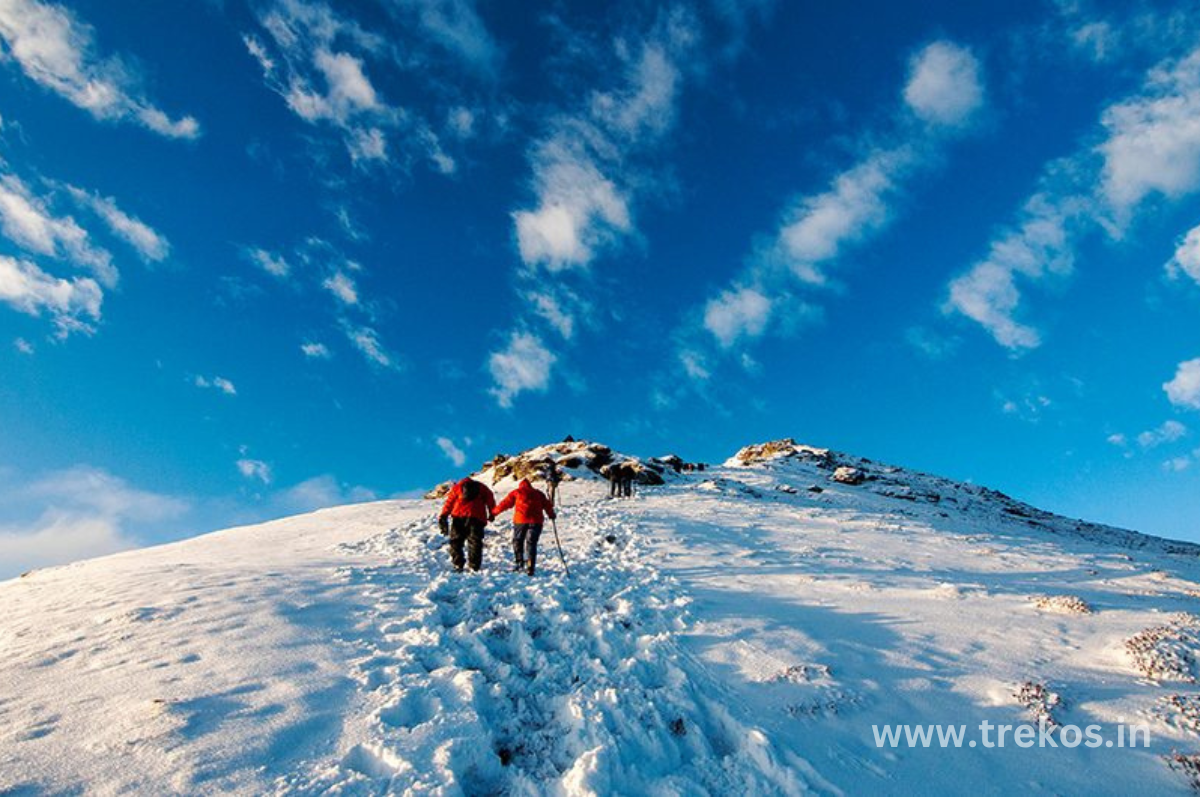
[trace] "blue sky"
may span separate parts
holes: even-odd
[[[1187,539],[1200,538],[1200,6],[1189,3],[818,3],[712,0],[665,3],[506,3],[496,0],[0,1],[0,559],[6,572],[339,502],[419,491],[499,452],[576,434],[638,453],[721,461],[743,444],[784,436],[992,486],[1054,511]]]

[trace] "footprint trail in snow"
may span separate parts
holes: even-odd
[[[443,540],[430,518],[344,548],[347,553],[372,555],[382,564],[343,569],[343,576],[362,587],[372,609],[353,641],[364,649],[353,676],[360,685],[366,719],[360,736],[340,758],[279,781],[279,792],[524,794],[559,793],[798,793],[806,790],[797,773],[811,770],[792,754],[775,750],[762,732],[735,718],[715,681],[674,640],[687,621],[686,604],[673,583],[650,565],[637,530],[598,500],[569,507],[572,577],[563,574],[549,528],[543,540],[539,575],[507,572],[506,526],[493,527],[488,537],[484,573],[450,573]]]

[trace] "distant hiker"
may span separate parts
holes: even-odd
[[[490,519],[494,519],[495,499],[491,489],[467,476],[453,486],[447,496],[439,517],[439,525],[444,533],[448,533],[451,561],[456,572],[462,572],[464,565],[464,545],[467,546],[467,560],[472,571],[479,571],[482,565],[484,529]]]
[[[556,516],[553,501],[540,491],[532,486],[528,479],[523,479],[515,490],[507,495],[495,508],[494,514],[498,515],[514,507],[513,528],[513,536],[514,570],[525,570],[531,577],[535,572],[538,542],[543,529],[544,515],[554,520]]]
[[[549,501],[552,503],[556,500],[557,487],[561,479],[561,473],[556,462],[550,461],[543,471],[543,478],[547,484]]]
[[[617,464],[609,464],[602,469],[602,473],[608,478],[610,489],[610,498],[615,498],[620,496],[621,492],[621,465]]]
[[[620,494],[624,497],[632,497],[633,493],[633,485],[637,472],[636,467],[631,463],[626,462],[621,465]]]

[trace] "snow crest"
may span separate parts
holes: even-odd
[[[483,573],[446,573],[444,543],[431,518],[343,547],[347,554],[367,554],[388,564],[343,568],[343,577],[361,587],[373,608],[358,629],[362,655],[355,666],[366,718],[356,738],[345,738],[340,756],[277,781],[278,793],[566,794],[794,794],[808,791],[797,773],[805,764],[774,749],[764,733],[733,716],[729,698],[695,658],[680,649],[676,636],[688,623],[686,604],[675,584],[652,567],[639,538],[641,530],[598,501],[572,507],[572,550],[588,552],[571,563],[571,576],[564,575],[549,527],[543,537],[539,575],[533,578],[503,569],[508,553],[501,534],[490,534]]]

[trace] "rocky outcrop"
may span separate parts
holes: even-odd
[[[791,437],[778,440],[747,446],[739,450],[726,464],[745,466],[785,458],[798,458],[812,462],[819,467],[832,467],[833,456],[830,450],[798,444]]]
[[[844,484],[856,486],[861,484],[867,479],[865,474],[860,468],[849,466],[838,466],[830,478],[834,481]]]

